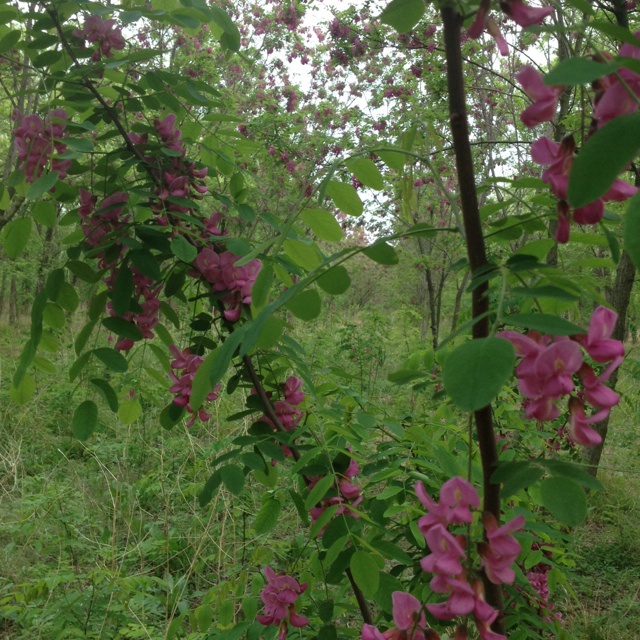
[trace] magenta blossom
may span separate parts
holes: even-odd
[[[424,486],[421,482],[416,483],[415,488],[416,494],[428,513],[417,522],[424,536],[433,525],[440,524],[446,526],[451,523],[463,524],[472,522],[473,517],[469,507],[478,508],[480,504],[479,497],[474,487],[466,480],[460,477],[454,477],[444,483],[440,492],[440,503],[435,503],[428,495]]]
[[[533,104],[526,108],[520,116],[523,123],[528,127],[532,127],[544,122],[551,121],[555,116],[559,97],[565,88],[561,86],[548,86],[544,84],[542,77],[533,67],[526,65],[516,76],[516,78],[529,98],[533,101]]]
[[[590,417],[586,416],[583,402],[576,397],[569,398],[569,431],[571,439],[575,442],[587,446],[595,446],[602,442],[602,436],[589,425],[603,421],[609,415],[609,408],[602,409]]]
[[[426,620],[422,605],[415,597],[407,593],[396,591],[392,593],[393,613],[393,618],[396,628],[392,628],[383,633],[371,624],[363,624],[361,640],[426,640],[425,632]]]
[[[92,54],[92,59],[95,63],[103,56],[108,58],[113,57],[112,50],[121,50],[125,48],[126,42],[122,36],[121,27],[115,27],[116,21],[112,19],[104,19],[96,15],[90,15],[85,21],[83,28],[74,30],[73,35],[89,42],[98,44],[98,49]]]
[[[532,7],[526,4],[521,0],[516,0],[504,1],[500,2],[501,8],[506,15],[523,28],[541,24],[544,19],[550,15],[553,11],[553,7],[544,7],[540,8]]]
[[[515,574],[511,566],[515,561],[521,550],[521,546],[511,534],[522,529],[526,521],[523,516],[518,516],[500,527],[492,513],[486,512],[483,517],[483,524],[485,528],[487,541],[480,543],[478,547],[482,560],[482,565],[489,580],[495,584],[512,584],[515,578]]]
[[[296,613],[295,604],[298,598],[308,587],[307,583],[301,584],[292,577],[282,574],[277,574],[267,565],[263,570],[268,582],[259,594],[265,606],[264,615],[260,615],[256,618],[262,625],[275,625],[280,627],[279,640],[285,640],[288,624],[294,627],[303,627],[309,624],[309,620]]]

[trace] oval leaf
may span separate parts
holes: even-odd
[[[108,367],[114,371],[119,372],[126,372],[128,368],[128,363],[125,357],[119,352],[113,349],[104,347],[93,350],[94,355]]]
[[[75,410],[72,421],[72,433],[77,439],[84,440],[88,439],[94,431],[97,425],[98,410],[97,405],[92,401],[88,400],[81,403]]]
[[[286,303],[285,307],[292,312],[294,316],[304,321],[309,321],[313,320],[319,316],[321,311],[321,301],[319,293],[316,289],[307,289],[298,294]]]
[[[138,400],[134,399],[130,399],[120,403],[120,406],[118,410],[118,417],[123,424],[130,425],[136,422],[142,413],[142,407]]]
[[[334,478],[332,475],[328,475],[321,478],[313,487],[310,491],[305,501],[305,507],[307,510],[312,508],[318,504],[324,497],[329,490],[334,484]]]
[[[629,203],[624,220],[623,237],[624,243],[624,247],[636,268],[640,270],[640,194],[638,194]]]
[[[543,505],[553,516],[563,523],[573,527],[582,523],[587,515],[587,499],[583,488],[576,482],[570,479],[561,477],[552,477],[544,480],[539,487]]]
[[[31,236],[32,223],[30,218],[21,218],[10,221],[5,227],[3,237],[3,244],[8,257],[14,260],[26,247]]]
[[[354,216],[360,216],[363,212],[363,203],[354,187],[348,184],[335,180],[330,180],[326,189],[326,193],[333,201],[336,207],[346,214]]]
[[[384,186],[384,182],[383,177],[375,163],[371,159],[360,157],[355,159],[351,160],[346,163],[348,169],[353,172],[357,179],[365,186],[375,190],[382,190]]]
[[[323,209],[309,209],[302,211],[301,216],[304,221],[308,225],[318,238],[330,242],[337,242],[341,240],[343,236],[343,231],[340,225],[332,213]]]
[[[371,554],[361,550],[357,550],[351,558],[350,567],[355,583],[359,586],[365,596],[370,597],[374,595],[378,590],[380,579],[380,573],[377,562]]]
[[[501,338],[490,337],[469,341],[456,348],[445,360],[443,368],[443,381],[445,390],[456,406],[465,411],[474,411],[488,405],[498,394],[504,384],[512,374],[515,362],[515,355],[513,347],[509,341]]]
[[[282,505],[279,500],[274,497],[270,494],[266,494],[263,498],[262,505],[256,517],[254,524],[254,530],[257,535],[268,533],[276,524],[280,516]]]
[[[640,151],[640,113],[618,116],[600,128],[586,142],[573,162],[569,178],[567,197],[570,205],[575,208],[582,207],[599,199],[609,190],[618,176]]]
[[[409,31],[416,25],[423,15],[425,11],[425,4],[423,0],[392,0],[385,8],[380,15],[380,20],[396,29],[400,33],[405,33]]]
[[[195,246],[190,243],[182,236],[178,235],[171,242],[171,250],[177,258],[185,262],[190,263],[197,257],[197,250]]]
[[[222,480],[225,486],[233,495],[238,496],[242,493],[245,482],[245,475],[243,471],[239,466],[231,464],[220,469]]]
[[[347,291],[351,283],[351,280],[347,269],[341,265],[337,265],[324,273],[317,279],[317,283],[320,288],[332,295],[338,295]]]
[[[551,335],[573,335],[586,333],[586,330],[579,326],[555,315],[534,313],[536,314],[516,314],[510,315],[505,318],[505,322],[510,325],[529,329],[533,329]]]

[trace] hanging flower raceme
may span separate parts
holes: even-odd
[[[230,322],[236,322],[240,317],[242,310],[242,305],[251,305],[251,291],[262,265],[261,260],[255,259],[241,266],[235,265],[242,258],[228,251],[217,253],[214,249],[206,248],[201,250],[194,261],[197,272],[203,276],[205,280],[211,284],[213,293],[221,294],[221,299],[225,307],[223,314],[226,320]]]
[[[552,121],[556,114],[558,99],[564,90],[564,86],[549,86],[544,84],[541,74],[532,67],[528,65],[520,70],[516,75],[516,79],[533,103],[522,112],[520,118],[524,125],[530,128],[535,126],[544,122]]]
[[[294,627],[300,628],[309,624],[309,620],[296,613],[295,604],[298,598],[308,587],[307,583],[301,584],[292,577],[282,574],[276,574],[270,567],[266,566],[263,571],[268,582],[259,594],[265,606],[264,614],[255,617],[262,625],[274,625],[279,627],[278,640],[285,640],[289,624]]]
[[[468,560],[465,535],[456,535],[447,530],[450,525],[470,525],[473,521],[472,509],[477,510],[480,505],[480,499],[474,487],[466,480],[460,477],[453,477],[442,486],[438,504],[430,497],[422,483],[416,483],[416,495],[429,512],[418,521],[418,526],[424,536],[431,553],[421,560],[423,572],[434,574],[429,584],[434,593],[448,594],[445,602],[426,605],[426,609],[436,618],[442,620],[451,620],[459,616],[472,615],[482,640],[505,640],[503,636],[492,631],[491,626],[499,614],[484,600],[484,588],[480,579],[469,580],[466,567]],[[519,516],[500,527],[492,515],[487,513],[482,518],[486,539],[478,544],[482,568],[489,579],[496,584],[511,584],[516,576],[511,567],[520,551],[520,545],[511,534],[524,526],[524,518]]]
[[[511,331],[505,331],[497,335],[511,342],[520,361],[515,370],[519,388],[525,399],[525,414],[527,418],[543,421],[553,420],[560,415],[559,401],[568,395],[569,435],[574,442],[588,446],[598,445],[602,438],[590,425],[604,420],[612,407],[620,401],[619,395],[605,385],[611,375],[620,364],[624,356],[624,345],[611,337],[617,318],[616,312],[599,306],[592,315],[587,333],[560,337],[544,336],[533,330],[526,335]],[[607,365],[597,376],[592,366],[584,361],[584,351],[595,363]],[[585,401],[597,410],[588,418],[585,412]],[[580,381],[581,391],[575,392],[575,383]]]
[[[113,57],[112,50],[122,50],[126,46],[126,42],[122,34],[121,27],[116,27],[116,21],[113,19],[104,19],[96,15],[91,15],[86,18],[82,29],[74,29],[73,35],[83,40],[93,44],[97,44],[97,48],[92,55],[92,60],[95,62],[99,61],[103,56],[109,58]]]
[[[67,147],[62,138],[66,127],[67,115],[65,109],[54,109],[43,119],[35,114],[16,118],[20,122],[13,132],[14,140],[18,153],[18,160],[22,163],[20,168],[24,172],[26,181],[30,183],[41,177],[45,169],[58,172],[61,180],[65,178],[71,166],[71,160],[60,160],[55,157],[67,151]]]
[[[439,635],[431,629],[426,629],[426,620],[424,610],[419,600],[410,594],[395,590],[392,594],[392,609],[393,619],[396,626],[383,633],[371,624],[363,624],[361,640],[439,640]]]
[[[174,384],[170,387],[170,391],[176,395],[173,402],[180,407],[184,407],[191,416],[186,425],[188,427],[192,426],[197,418],[204,422],[211,418],[211,414],[206,412],[202,406],[193,408],[190,403],[194,376],[205,358],[190,353],[189,349],[181,350],[175,345],[171,345],[169,349],[174,358],[170,365],[172,370],[169,374]],[[214,402],[219,396],[221,385],[217,385],[206,397],[207,402]]]

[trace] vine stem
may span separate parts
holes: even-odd
[[[263,406],[266,415],[273,423],[277,431],[282,432],[287,432],[279,419],[271,402],[249,355],[244,355],[242,359],[243,364],[253,384],[257,394]],[[349,568],[346,568],[345,573],[350,583],[360,610],[363,621],[367,624],[373,624],[373,619],[369,607],[363,592],[356,583]],[[288,445],[293,457],[296,461],[300,459],[300,454],[297,448],[292,445]]]
[[[444,29],[445,51],[447,66],[450,126],[455,154],[467,253],[472,274],[488,264],[480,219],[469,133],[464,82],[464,73],[461,49],[461,29],[463,18],[453,7],[442,5],[440,11]],[[485,511],[492,513],[499,523],[500,517],[500,486],[491,482],[491,476],[498,459],[493,426],[492,409],[489,405],[473,412],[482,464],[484,497],[483,507]],[[479,320],[472,325],[472,339],[489,337],[489,317],[488,284],[486,280],[472,291],[472,317]],[[504,634],[505,630],[502,612],[504,605],[501,587],[493,584],[483,575],[486,599],[491,606],[501,612],[493,626],[494,631]]]

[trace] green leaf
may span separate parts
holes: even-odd
[[[142,414],[142,407],[140,403],[137,399],[133,398],[122,402],[121,401],[118,411],[118,417],[123,424],[130,425],[136,422]]]
[[[111,295],[113,310],[116,315],[124,315],[129,311],[135,290],[132,271],[127,264],[122,264],[117,272],[114,286]]]
[[[150,251],[142,249],[143,250],[133,250],[128,253],[129,257],[134,266],[144,275],[157,282],[161,280],[162,276],[160,267],[158,261]]]
[[[511,289],[511,294],[515,296],[520,296],[534,298],[550,298],[571,301],[576,301],[580,297],[559,287],[551,285],[545,285],[537,287],[515,287]]]
[[[170,247],[173,254],[181,260],[187,263],[191,263],[197,257],[197,250],[195,246],[187,241],[183,236],[179,235],[174,238],[171,241]]]
[[[79,297],[74,287],[69,283],[63,282],[57,295],[55,300],[66,312],[72,313],[76,310],[79,304]]]
[[[348,184],[335,180],[330,180],[326,189],[326,193],[333,201],[335,206],[345,214],[353,216],[359,216],[363,213],[364,207],[361,199],[354,187]]]
[[[320,479],[310,491],[305,501],[305,506],[308,511],[315,506],[322,500],[329,490],[334,484],[335,480],[333,475],[326,475]]]
[[[160,424],[165,429],[171,429],[181,420],[185,412],[185,408],[178,405],[172,402],[162,410],[160,416]]]
[[[43,314],[43,323],[47,326],[60,331],[66,326],[66,320],[64,312],[58,304],[54,303],[48,302],[45,307]]]
[[[137,341],[141,340],[143,337],[142,333],[136,325],[120,317],[110,317],[102,319],[103,326],[119,337],[132,339],[132,340]]]
[[[321,264],[323,259],[315,244],[311,245],[297,240],[288,239],[283,242],[283,249],[285,253],[296,265],[300,266],[309,271],[316,269]]]
[[[273,281],[273,267],[269,264],[263,264],[262,268],[259,272],[251,291],[251,308],[255,315],[268,303]]]
[[[262,505],[256,516],[254,524],[254,530],[256,535],[265,534],[272,530],[277,523],[281,512],[282,505],[279,500],[269,493],[264,493],[262,500]]]
[[[623,66],[620,62],[615,62],[602,63],[580,57],[573,57],[562,61],[543,78],[546,85],[556,85],[573,86],[586,84],[606,75],[613,73]]]
[[[640,193],[638,193],[630,201],[624,218],[623,235],[624,248],[628,254],[636,269],[640,269]]]
[[[90,321],[85,324],[78,334],[75,340],[74,345],[74,350],[77,356],[81,353],[84,348],[96,325],[96,321]]]
[[[355,583],[362,591],[365,596],[371,597],[377,592],[380,581],[380,571],[377,563],[374,557],[368,552],[361,550],[357,550],[350,559],[350,567]]]
[[[343,237],[343,231],[340,225],[332,213],[323,209],[308,209],[301,212],[301,217],[319,239],[329,242],[339,242]]]
[[[0,41],[0,53],[5,53],[15,48],[15,46],[20,40],[21,36],[21,32],[17,30],[13,30],[4,35]]]
[[[95,349],[91,352],[109,368],[116,372],[126,372],[128,368],[128,363],[125,357],[119,352],[114,349],[104,347]]]
[[[509,462],[501,464],[500,466],[492,476],[492,480],[495,482],[503,481],[503,485],[501,491],[501,495],[505,498],[509,497],[517,492],[534,484],[543,476],[544,470],[539,466],[528,461],[518,461],[516,462]]]
[[[347,291],[351,283],[351,279],[347,270],[343,265],[338,265],[331,268],[318,277],[316,281],[319,287],[331,295],[338,295]]]
[[[620,245],[617,238],[611,230],[605,225],[601,222],[600,226],[604,233],[611,253],[611,257],[616,266],[619,262],[620,258]]]
[[[387,265],[393,265],[399,263],[399,258],[397,253],[393,247],[384,241],[378,240],[363,250],[364,255],[365,255],[372,260],[380,264]]]
[[[10,385],[9,394],[12,401],[17,405],[23,405],[28,403],[33,398],[36,387],[35,379],[30,374],[25,374],[20,381],[17,386]]]
[[[223,31],[223,35],[220,40],[221,44],[225,47],[235,52],[239,51],[241,42],[241,37],[239,31],[227,13],[219,7],[215,6],[208,7],[212,14],[213,20]]]
[[[220,380],[226,371],[238,345],[242,342],[246,329],[244,327],[235,330],[232,334],[228,336],[224,343],[206,356],[204,360],[200,365],[194,377],[190,399],[190,404],[194,410],[202,406],[208,394]]]
[[[4,229],[3,236],[3,244],[8,257],[15,260],[26,247],[31,236],[32,224],[31,218],[18,218],[8,222]]]
[[[469,341],[456,348],[445,360],[443,368],[443,382],[445,390],[456,406],[465,411],[474,411],[490,404],[500,391],[502,387],[512,374],[515,362],[515,355],[513,347],[509,341],[501,338],[490,337]]]
[[[81,372],[88,362],[91,356],[91,352],[85,352],[76,359],[69,369],[69,381],[73,382]]]
[[[313,320],[319,316],[321,311],[321,299],[317,289],[306,289],[297,294],[284,305],[294,316],[306,322]]]
[[[58,268],[51,271],[46,279],[45,290],[49,300],[56,300],[60,292],[62,286],[65,282],[65,275],[63,269]]]
[[[554,476],[572,479],[579,484],[590,489],[599,490],[604,490],[603,485],[583,467],[571,462],[559,460],[550,460],[540,459],[539,463],[547,469],[550,474]]]
[[[375,152],[377,156],[381,158],[386,165],[390,168],[399,171],[403,169],[409,157],[402,149],[398,148],[397,150],[388,149],[384,150],[376,150]]]
[[[53,188],[58,181],[59,173],[58,171],[52,171],[52,172],[43,174],[43,175],[31,184],[26,193],[26,198],[30,200],[34,200],[39,198],[46,192]]]
[[[199,505],[202,507],[206,506],[211,500],[215,491],[217,490],[221,483],[222,479],[220,470],[216,470],[208,479],[203,489],[198,496]]]
[[[400,33],[405,33],[410,31],[419,21],[425,13],[425,5],[424,0],[392,0],[384,9],[379,18],[382,22],[389,25],[394,28]]]
[[[587,333],[585,329],[564,319],[554,315],[546,314],[513,314],[505,317],[505,323],[509,325],[535,330],[552,335],[569,335],[582,334]]]
[[[85,440],[89,438],[95,430],[97,425],[98,411],[97,405],[92,400],[86,400],[79,405],[76,409],[73,416],[71,425],[73,436],[81,440]]]
[[[561,522],[572,527],[580,525],[587,516],[587,499],[583,488],[573,480],[561,477],[552,477],[544,480],[539,487],[543,506],[556,518]]]
[[[375,190],[382,190],[384,187],[384,181],[383,177],[375,163],[371,159],[360,157],[346,161],[347,167],[363,185]]]
[[[115,413],[118,412],[119,402],[116,394],[114,390],[107,380],[99,378],[93,378],[89,381],[101,391],[111,411]]]
[[[604,196],[618,176],[636,156],[640,148],[640,113],[618,116],[596,131],[586,142],[575,159],[570,172],[567,195],[569,204],[575,208],[582,207]]]
[[[54,226],[56,221],[56,209],[52,201],[47,200],[37,202],[32,206],[31,211],[33,217],[38,223],[50,228]]]
[[[242,494],[245,482],[245,475],[242,469],[237,465],[230,464],[225,466],[220,469],[222,480],[225,486],[233,495],[238,496]]]

